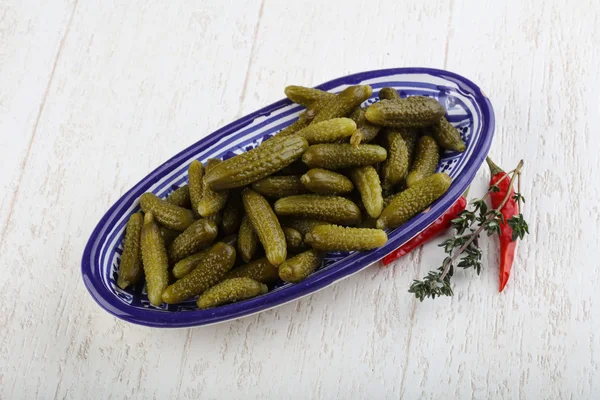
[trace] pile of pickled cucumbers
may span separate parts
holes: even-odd
[[[398,227],[425,209],[447,191],[452,181],[447,174],[436,172],[442,150],[465,151],[465,145],[458,131],[446,120],[444,107],[435,99],[421,96],[402,97],[392,88],[382,88],[379,93],[379,101],[364,109],[360,106],[373,95],[371,86],[355,85],[336,94],[300,86],[288,86],[284,92],[290,100],[305,107],[297,121],[251,150],[226,160],[210,159],[204,164],[195,160],[188,167],[188,183],[172,192],[164,199],[147,192],[139,199],[142,211],[132,215],[127,224],[117,284],[124,289],[145,279],[148,298],[152,305],[174,304],[197,297],[197,307],[205,309],[265,294],[280,281],[296,283],[305,279],[318,268],[326,252],[367,251],[384,245],[387,241],[386,230]]]

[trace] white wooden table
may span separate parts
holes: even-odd
[[[598,132],[600,124],[600,6],[596,0],[522,0],[294,1],[181,1],[0,0],[0,399],[177,398],[193,399],[258,398],[365,398],[591,399],[600,397],[600,314]],[[504,294],[497,294],[497,255],[495,242],[485,245],[486,270],[480,277],[459,273],[455,278],[455,297],[419,303],[407,292],[410,282],[440,263],[442,255],[432,243],[383,270],[376,265],[315,295],[245,319],[199,329],[155,330],[127,324],[107,314],[92,301],[79,277],[80,261],[85,242],[104,211],[153,167],[224,124],[280,98],[286,84],[314,85],[351,72],[400,66],[428,66],[452,70],[477,82],[493,101],[498,121],[491,155],[506,168],[525,158],[524,191],[531,233],[519,249],[512,278]],[[489,177],[483,168],[470,193],[481,194]]]

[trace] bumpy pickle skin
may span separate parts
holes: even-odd
[[[189,210],[169,203],[153,194],[148,192],[143,194],[140,199],[140,206],[145,213],[152,213],[157,222],[159,222],[164,227],[181,232],[188,228],[194,221],[193,213]]]
[[[158,226],[155,221],[153,214],[151,212],[147,212],[144,217],[144,223],[141,233],[141,249],[148,296],[150,303],[155,306],[159,306],[163,303],[161,295],[167,287],[169,279],[168,266],[169,266],[167,252]]]
[[[237,190],[233,190],[230,194],[222,213],[221,228],[223,234],[228,235],[236,233],[239,229],[244,213],[243,205],[241,199],[241,191]]]
[[[403,137],[401,131],[393,128],[388,128],[384,134],[386,148],[388,153],[388,157],[384,162],[381,169],[382,181],[382,186],[385,192],[390,191],[392,187],[400,183],[404,178],[408,171],[409,165],[409,160],[408,149]]]
[[[311,124],[314,124],[335,118],[344,117],[350,113],[363,102],[371,96],[372,92],[372,88],[367,85],[357,85],[348,87],[334,97],[328,100],[326,104],[321,108],[312,120]]]
[[[264,197],[251,189],[247,188],[242,193],[242,199],[246,213],[266,253],[267,257],[272,264],[277,265],[281,264],[287,257],[287,248],[285,235],[276,216],[268,202]]]
[[[283,217],[287,216],[321,220],[342,225],[353,225],[360,222],[361,214],[357,205],[351,201],[345,198],[337,196],[326,196],[309,194],[305,195],[292,196],[280,199],[275,204],[275,213],[279,216]]]
[[[284,91],[287,98],[293,102],[301,105],[305,107],[309,107],[311,105],[316,101],[320,99],[329,99],[334,98],[335,94],[324,91],[317,89],[301,86],[291,85],[286,87]]]
[[[297,120],[287,127],[278,132],[274,137],[280,138],[284,137],[289,136],[308,126],[311,120],[308,116],[307,112],[302,112],[299,116]],[[272,140],[274,138],[270,138],[268,141]]]
[[[191,208],[191,203],[189,191],[189,185],[185,185],[178,188],[173,191],[167,196],[166,201],[177,206],[185,208]]]
[[[319,220],[302,218],[287,218],[282,221],[283,226],[292,228],[296,230],[302,234],[303,238],[316,226],[329,224],[328,222]]]
[[[200,196],[196,206],[196,210],[199,215],[203,217],[208,217],[216,214],[224,208],[228,198],[229,191],[225,190],[216,192],[205,183],[206,175],[205,175],[202,181]],[[209,159],[206,164],[205,170],[208,173],[214,168],[222,162],[220,159]]]
[[[374,140],[377,136],[381,129],[381,127],[377,125],[371,123],[367,120],[365,115],[365,111],[358,107],[349,117],[355,122],[357,126],[357,130],[353,133],[350,139],[350,144],[356,147],[362,143],[368,143]]]
[[[259,243],[259,239],[250,220],[247,215],[244,215],[239,230],[238,234],[237,247],[244,262],[249,262],[254,256],[258,248]]]
[[[206,309],[255,297],[268,292],[267,285],[246,277],[239,278],[227,279],[210,288],[199,297],[197,301],[197,305],[199,309]]]
[[[204,167],[200,161],[195,160],[190,163],[188,170],[188,183],[190,198],[191,207],[195,216],[199,216],[197,211],[200,200],[202,196],[203,184],[204,186],[203,180],[205,172]]]
[[[168,249],[169,258],[172,263],[175,263],[195,253],[204,248],[208,247],[216,238],[218,231],[216,223],[208,219],[200,219],[191,225],[172,242]]]
[[[408,162],[408,169],[410,170],[414,161],[415,154],[417,145],[419,138],[419,134],[417,129],[408,128],[400,129],[396,128],[397,131],[401,133],[401,135],[405,142],[407,150]]]
[[[172,274],[176,279],[180,279],[191,272],[206,255],[211,248],[205,249],[199,252],[185,258],[177,262],[174,266],[172,270]]]
[[[311,192],[319,194],[334,195],[338,195],[350,193],[354,188],[352,181],[343,175],[329,170],[318,168],[314,168],[310,170],[300,178],[302,185]]]
[[[381,126],[403,128],[418,128],[430,126],[438,122],[445,113],[444,107],[436,100],[431,98],[420,96],[414,96],[405,99],[385,100],[375,103],[368,107],[366,111],[366,117],[370,122]]]
[[[284,282],[297,283],[302,281],[305,279],[319,267],[323,258],[323,253],[313,249],[299,254],[285,261],[279,268],[279,276]]]
[[[292,228],[288,227],[282,227],[285,236],[288,252],[297,253],[305,250],[305,246],[303,240],[303,235],[298,231]]]
[[[302,137],[295,135],[292,135],[281,138],[275,137],[263,143],[256,148],[231,158],[221,163],[211,170],[206,174],[205,183],[213,189],[218,191],[243,186],[257,181],[276,172],[289,165],[300,157],[308,147],[308,142]]]
[[[384,100],[392,100],[401,99],[401,97],[397,90],[393,88],[389,87],[385,87],[381,89],[380,90],[378,94],[379,99]]]
[[[232,246],[219,242],[214,245],[206,254],[192,271],[181,279],[166,288],[162,294],[162,300],[168,304],[175,304],[191,298],[204,292],[211,287],[220,282],[234,265],[236,256],[236,251]]]
[[[449,150],[458,152],[462,152],[466,150],[466,146],[460,135],[459,131],[443,116],[440,121],[431,127],[431,132],[433,136],[439,145],[443,148]]]
[[[321,168],[334,170],[369,165],[384,161],[387,157],[387,152],[382,146],[368,144],[360,145],[356,147],[347,142],[343,144],[321,144],[310,146],[302,156],[303,162],[311,168]]]
[[[354,132],[357,126],[353,120],[349,118],[335,118],[310,125],[309,126],[295,133],[305,138],[309,144],[328,143],[332,143],[349,138]]]
[[[418,143],[415,154],[415,159],[412,167],[406,179],[406,183],[409,188],[414,185],[419,181],[435,173],[436,170],[439,163],[439,147],[434,139],[429,136],[422,136]]]
[[[365,209],[372,218],[378,218],[383,208],[383,202],[382,189],[379,176],[375,168],[369,165],[369,166],[354,168],[351,172],[352,180],[360,195]]]
[[[252,184],[252,189],[263,196],[271,198],[279,198],[306,193],[307,191],[300,181],[300,176],[296,175],[290,176],[270,176],[262,179]]]
[[[377,248],[383,246],[387,243],[387,234],[382,229],[359,228],[345,227],[333,225],[315,227],[306,237],[307,242],[312,248],[322,251],[365,251]]]
[[[264,257],[242,265],[233,269],[226,275],[225,279],[230,279],[244,277],[250,278],[262,283],[269,285],[276,283],[279,280],[278,267],[270,263],[266,257]]]
[[[393,197],[389,203],[384,209],[377,222],[377,228],[382,229],[395,228],[401,225],[425,209],[444,194],[450,186],[451,182],[451,178],[445,173],[436,173],[421,180],[411,187]]]
[[[142,259],[140,245],[141,232],[144,222],[144,218],[142,214],[138,212],[131,215],[126,226],[126,230],[124,242],[124,247],[120,262],[118,276],[117,285],[122,289],[126,289],[129,285],[133,285],[139,281],[143,275]]]

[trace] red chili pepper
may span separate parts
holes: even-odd
[[[386,266],[395,260],[407,254],[419,246],[435,238],[448,229],[451,225],[451,221],[456,218],[458,214],[466,208],[467,202],[465,193],[447,210],[435,221],[424,230],[404,244],[383,258],[383,265]]]
[[[514,191],[511,187],[510,196],[506,203],[500,211],[504,217],[505,221],[500,226],[500,279],[499,292],[503,291],[509,279],[514,257],[517,242],[512,240],[513,231],[508,222],[512,217],[519,214],[518,202],[513,199]],[[492,192],[490,195],[492,207],[496,208],[500,206],[507,194],[510,183],[510,177],[488,157],[486,160],[490,169],[491,175],[490,186],[496,185],[501,189],[497,192]]]

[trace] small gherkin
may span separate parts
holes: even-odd
[[[415,159],[411,169],[406,179],[406,183],[409,188],[419,181],[435,173],[438,165],[440,157],[439,152],[440,152],[439,147],[434,139],[429,136],[423,136],[418,142],[415,154]]]
[[[138,212],[133,214],[129,219],[126,228],[126,232],[124,242],[124,247],[120,262],[117,283],[119,287],[123,289],[138,282],[143,275],[142,257],[141,253],[140,244],[141,233],[144,222],[143,214]]]
[[[345,198],[337,196],[325,196],[308,194],[310,195],[304,195],[292,196],[280,199],[276,202],[274,207],[276,215],[285,217],[286,216],[299,217],[311,219],[316,219],[344,225],[352,225],[360,222],[361,215],[360,210],[356,204]]]
[[[334,225],[316,226],[307,236],[306,240],[309,245],[315,249],[322,251],[364,251],[373,249],[385,245],[387,241],[387,235],[382,229],[359,228],[345,227]]]
[[[163,226],[170,229],[178,231],[183,231],[189,227],[194,221],[194,216],[190,210],[177,206],[157,197],[157,196],[149,192],[143,194],[140,199],[140,206],[145,213],[152,213],[155,219]]]
[[[207,290],[197,299],[197,304],[200,309],[205,309],[225,304],[252,298],[268,292],[267,286],[250,278],[243,277],[225,280]]]
[[[445,115],[445,108],[436,100],[428,97],[420,96],[413,96],[405,99],[382,100],[369,106],[366,111],[366,118],[372,123],[383,126],[390,127],[395,127],[418,128],[430,126],[438,122]]]
[[[323,258],[323,253],[313,249],[299,254],[285,261],[279,268],[279,276],[284,282],[297,283],[305,279],[318,268]]]
[[[167,253],[158,225],[157,225],[151,212],[147,212],[144,217],[144,223],[141,234],[141,249],[143,262],[143,266],[146,279],[148,298],[151,304],[155,306],[160,306],[162,302],[161,294],[167,287],[169,278],[168,273],[168,269],[169,265]]]

